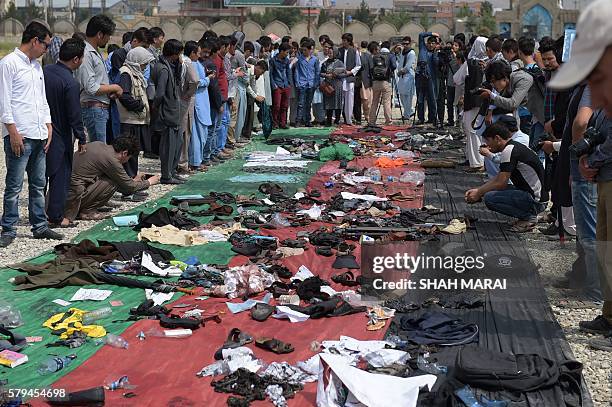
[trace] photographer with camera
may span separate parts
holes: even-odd
[[[459,68],[455,58],[455,53],[458,49],[458,45],[454,48],[454,43],[449,41],[443,47],[440,42],[438,45],[439,71],[439,76],[437,98],[438,125],[442,128],[444,121],[444,117],[445,109],[448,109],[448,113],[449,125],[454,125],[454,115],[452,103],[446,103],[450,100],[454,100],[454,87],[453,76]]]
[[[585,9],[580,16],[576,30],[576,38],[573,44],[570,60],[563,65],[549,83],[552,89],[567,89],[586,79],[590,89],[591,108],[602,109],[591,122],[591,129],[587,130],[582,141],[574,144],[571,148],[579,157],[579,171],[584,178],[597,184],[597,209],[596,232],[600,279],[603,301],[602,314],[591,321],[584,321],[579,324],[582,331],[610,336],[612,332],[612,143],[612,100],[610,96],[612,92],[612,38],[609,34],[612,30],[612,10],[609,6],[609,0],[596,0]],[[591,346],[609,350],[612,346],[611,338],[591,342]]]
[[[419,52],[415,80],[416,84],[418,124],[421,125],[425,123],[425,100],[427,100],[428,118],[428,123],[436,124],[437,118],[437,83],[439,59],[438,54],[435,50],[438,45],[439,38],[439,34],[430,32],[424,32],[419,34]]]

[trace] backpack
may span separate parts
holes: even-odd
[[[546,78],[543,70],[539,66],[535,65],[528,68],[523,68],[521,69],[533,77],[533,86],[537,86],[543,96],[546,88]]]
[[[373,57],[373,61],[372,76],[375,81],[385,81],[389,80],[389,71],[387,61],[387,59],[385,55],[378,54]]]

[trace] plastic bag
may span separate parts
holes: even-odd
[[[3,325],[7,328],[15,328],[20,326],[24,323],[20,312],[17,308],[9,304],[4,302],[0,302],[0,325]]]
[[[411,183],[417,185],[422,185],[425,179],[425,175],[423,172],[415,171],[408,171],[403,173],[402,173],[400,177],[400,182],[407,183]]]
[[[381,181],[381,173],[380,169],[373,167],[368,169],[364,172],[364,176],[368,177],[373,181]]]
[[[269,222],[272,225],[278,228],[281,227],[288,227],[290,226],[290,222],[283,216],[279,213],[275,213]]]

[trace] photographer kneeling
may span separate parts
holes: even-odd
[[[517,141],[511,140],[511,133],[506,126],[500,123],[495,123],[487,128],[483,136],[489,150],[493,153],[500,153],[500,171],[495,178],[478,188],[468,190],[465,194],[465,200],[469,203],[475,203],[484,198],[485,205],[491,210],[518,219],[509,230],[518,233],[531,231],[537,225],[537,216],[546,206],[548,195],[542,188],[544,177],[544,169],[535,152]],[[508,185],[508,181],[512,181],[512,185]]]

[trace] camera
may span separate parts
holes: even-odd
[[[581,157],[585,155],[589,154],[594,150],[596,146],[603,143],[606,139],[606,135],[594,127],[589,127],[585,132],[583,138],[569,147],[570,152],[573,152],[577,157]]]
[[[487,81],[484,81],[481,87],[468,91],[468,94],[472,96],[478,96],[484,92],[486,90],[492,91],[493,87],[491,83]]]

